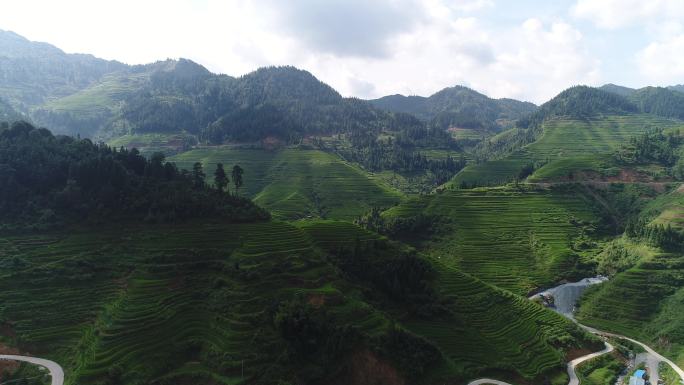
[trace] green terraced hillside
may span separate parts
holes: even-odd
[[[652,219],[652,224],[660,224],[666,226],[671,226],[676,229],[680,230],[684,230],[684,185],[680,185],[679,187],[668,193],[664,194],[649,202],[644,211],[645,215]]]
[[[650,343],[653,347],[668,356],[680,365],[684,365],[684,256],[652,250],[641,258],[637,265],[616,275],[607,282],[587,291],[582,300],[577,317],[582,323],[602,329],[621,333]]]
[[[550,311],[436,262],[431,285],[444,297],[442,315],[427,318],[405,314],[403,301],[384,300],[372,283],[342,275],[325,256],[352,245],[368,257],[389,261],[401,252],[386,240],[346,222],[302,222],[298,227],[278,222],[239,225],[193,224],[148,228],[136,226],[56,233],[48,236],[18,235],[1,237],[0,292],[1,342],[61,362],[69,385],[158,383],[163,384],[196,383],[210,384],[295,383],[314,378],[345,378],[357,354],[374,356],[400,376],[411,375],[409,366],[401,366],[403,350],[415,343],[431,345],[440,358],[424,367],[413,383],[473,378],[485,373],[533,379],[538,382],[561,371],[565,351],[595,344],[570,322]],[[323,334],[312,334],[320,342],[298,353],[297,333],[279,326],[288,313],[288,306],[304,306],[310,327],[326,326]],[[327,358],[339,356],[333,367],[324,366]],[[403,326],[415,334],[392,332]],[[409,343],[401,348],[390,348],[397,343]],[[328,338],[346,336],[336,343]]]
[[[524,298],[485,283],[446,264],[442,260],[431,258],[431,263],[436,272],[434,287],[446,299],[445,303],[450,312],[436,317],[410,317],[404,321],[405,327],[437,344],[445,358],[445,362],[424,380],[428,383],[436,382],[443,376],[459,375],[473,378],[491,373],[498,376],[515,372],[527,379],[539,378],[539,373],[545,373],[545,378],[563,370],[559,363],[564,361],[563,353],[553,351],[548,344],[571,350],[579,346],[572,343],[568,345],[562,341],[580,340],[596,348],[596,341],[578,331],[564,318]],[[299,227],[311,235],[317,244],[327,250],[335,250],[341,247],[353,247],[363,249],[379,241],[376,235],[345,222],[334,221],[300,222]]]
[[[110,146],[116,148],[124,147],[129,149],[136,148],[143,154],[148,156],[156,152],[161,152],[167,155],[174,155],[198,143],[195,136],[187,134],[176,134],[148,133],[150,134],[123,135],[106,143]]]
[[[320,151],[291,148],[278,151],[224,147],[212,147],[195,149],[169,158],[181,167],[191,169],[193,162],[202,162],[210,180],[216,163],[220,162],[229,167],[237,163],[245,170],[244,183],[241,193],[254,198],[256,203],[270,210],[279,219],[295,219],[313,217],[353,220],[373,207],[389,207],[401,201],[402,195],[360,169],[331,154]]]
[[[111,114],[118,107],[120,102],[137,90],[144,84],[149,81],[149,73],[129,74],[114,73],[106,75],[96,84],[71,95],[49,101],[42,108],[46,110],[61,113],[66,113],[78,115],[82,118],[93,118],[98,117],[104,114]]]
[[[429,240],[423,241],[419,246],[424,252],[448,266],[457,268],[490,283],[522,295],[574,274],[584,254],[592,255],[592,242],[582,242],[595,234],[598,221],[598,209],[590,197],[585,196],[581,190],[541,189],[522,188],[518,189],[490,188],[469,190],[449,190],[429,196],[412,199],[383,213],[386,219],[401,218],[408,220],[422,214],[441,218],[439,227]]]
[[[583,120],[558,118],[543,122],[543,134],[534,142],[501,159],[470,165],[460,172],[448,185],[458,187],[463,184],[484,186],[504,184],[515,180],[524,166],[528,164],[543,165],[528,180],[536,182],[572,179],[573,175],[582,172],[601,174],[608,176],[615,175],[619,172],[611,158],[611,154],[631,138],[654,128],[671,129],[684,127],[684,123],[650,115],[642,114],[640,115],[605,116],[598,118]]]

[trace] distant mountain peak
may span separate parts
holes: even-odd
[[[2,30],[0,28],[0,57],[8,57],[13,58],[24,57],[39,58],[46,54],[57,55],[66,55],[62,50],[48,43],[31,41],[24,37],[12,31]]]
[[[415,96],[392,95],[369,101],[377,107],[385,110],[412,114],[434,127],[445,129],[455,127],[497,131],[511,126],[514,121],[532,112],[537,108],[534,104],[510,99],[493,99],[466,86],[456,85],[442,89],[429,97]]]
[[[623,86],[617,85],[612,83],[608,83],[600,87],[598,87],[598,89],[616,94],[627,97],[628,96],[632,94],[635,90],[635,89]]]

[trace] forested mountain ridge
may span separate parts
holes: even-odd
[[[454,86],[442,90],[428,97],[414,96],[392,95],[369,101],[375,106],[389,111],[413,114],[433,127],[443,129],[454,127],[481,130],[498,131],[512,126],[516,120],[536,109],[535,104],[509,99],[492,99],[465,86]]]
[[[238,78],[212,74],[203,67],[189,60],[179,59],[132,67],[128,70],[105,76],[103,81],[74,94],[34,109],[35,120],[60,132],[73,134],[75,128],[80,135],[111,138],[126,134],[164,133],[168,134],[189,133],[211,144],[258,141],[271,136],[286,142],[292,142],[309,135],[333,134],[354,131],[378,131],[382,129],[398,129],[422,124],[377,109],[362,100],[343,97],[309,73],[292,67],[275,67],[263,68]]]
[[[637,112],[637,108],[625,97],[595,88],[584,86],[574,86],[562,92],[549,101],[541,105],[537,111],[525,117],[518,121],[518,126],[522,128],[530,128],[538,126],[544,121],[554,117],[568,116],[575,118],[584,118],[602,114],[612,114],[633,113]]]
[[[635,90],[634,88],[631,88],[618,85],[610,83],[598,87],[598,89],[605,91],[614,93],[623,96],[627,97],[631,95]]]
[[[309,73],[292,67],[263,68],[238,78],[211,73],[203,67],[187,59],[168,60],[150,64],[130,66],[118,62],[101,60],[88,55],[66,54],[50,44],[31,42],[11,32],[1,32],[0,44],[0,91],[7,91],[6,99],[19,111],[24,113],[38,124],[48,127],[57,133],[109,139],[126,134],[157,133],[187,133],[214,144],[230,141],[253,141],[272,136],[285,141],[292,141],[310,135],[345,133],[359,131],[395,130],[425,124],[411,119],[412,114],[435,128],[444,129],[452,127],[490,131],[496,131],[512,125],[514,121],[535,108],[534,104],[505,99],[495,100],[464,87],[447,88],[428,98],[407,98],[415,107],[392,108],[392,103],[345,98]],[[407,113],[397,117],[397,113]]]

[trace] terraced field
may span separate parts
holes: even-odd
[[[644,215],[652,219],[652,223],[667,226],[671,226],[676,229],[684,230],[684,185],[680,185],[679,187],[668,193],[660,196],[650,202],[645,209]]]
[[[48,236],[0,236],[0,300],[1,342],[19,347],[22,351],[52,359],[64,366],[68,384],[115,383],[125,385],[151,382],[162,384],[193,383],[219,384],[268,383],[294,379],[294,371],[321,370],[315,360],[293,364],[285,353],[293,347],[272,322],[277,305],[300,298],[326,314],[328,325],[346,325],[372,341],[381,341],[393,325],[402,325],[436,345],[445,359],[425,373],[425,379],[471,378],[483,372],[500,371],[529,378],[547,376],[562,365],[563,351],[591,342],[578,329],[550,311],[445,266],[436,265],[438,273],[433,285],[449,299],[444,303],[452,311],[441,317],[406,317],[391,303],[365,301],[365,293],[372,289],[347,280],[325,259],[328,252],[361,243],[363,251],[379,247],[391,259],[395,249],[382,237],[342,221],[308,221],[295,226],[280,222],[233,225],[202,223],[150,228],[135,226],[99,229],[97,234],[85,229]]]
[[[212,173],[216,163],[227,165],[239,164],[245,171],[243,192],[254,199],[256,203],[270,210],[279,219],[296,219],[311,217],[349,220],[356,218],[373,207],[389,207],[402,200],[402,195],[376,179],[372,178],[362,170],[347,163],[334,155],[315,150],[306,150],[293,148],[280,151],[268,151],[257,149],[242,149],[226,147],[195,149],[170,158],[181,167],[190,168],[194,162],[202,162],[208,174]]]
[[[571,173],[585,171],[615,173],[614,166],[610,161],[610,156],[619,146],[630,138],[654,128],[670,130],[684,127],[684,122],[676,121],[645,114],[637,115],[609,116],[584,120],[566,119],[562,118],[550,120],[543,124],[543,134],[538,140],[502,159],[468,166],[448,184],[457,187],[464,183],[471,185],[498,185],[515,180],[523,166],[530,163],[534,164],[547,163],[529,178],[533,181],[543,181],[565,178]]]
[[[291,225],[275,222],[244,225],[201,225],[145,231],[137,230],[123,231],[111,229],[96,237],[89,233],[48,239],[15,237],[3,238],[2,244],[15,266],[3,268],[0,316],[4,323],[5,337],[23,350],[53,358],[66,368],[68,383],[86,384],[107,381],[123,384],[142,378],[169,383],[200,377],[221,384],[240,382],[243,364],[246,379],[274,374],[286,376],[281,367],[274,367],[271,352],[284,351],[284,342],[268,320],[268,312],[274,301],[323,292],[332,297],[339,296],[337,314],[351,325],[357,324],[361,331],[376,334],[390,323],[369,306],[361,308],[350,307],[334,283],[338,280],[334,271],[317,256],[306,233]]]
[[[517,189],[492,188],[484,189],[446,191],[440,194],[412,199],[383,213],[386,218],[410,218],[420,214],[440,216],[450,225],[418,246],[426,253],[450,267],[455,267],[490,283],[522,295],[573,274],[583,255],[591,255],[594,251],[590,245],[580,250],[574,247],[575,241],[592,233],[598,220],[593,201],[576,190]]]
[[[650,257],[645,258],[634,267],[624,272],[618,274],[609,281],[590,290],[583,297],[577,318],[584,324],[642,339],[680,365],[684,364],[684,281],[684,256],[659,252]]]
[[[116,148],[125,147],[130,149],[134,148],[138,149],[141,153],[148,156],[156,152],[162,152],[168,156],[173,155],[181,151],[188,146],[195,144],[197,140],[196,137],[188,134],[173,134],[151,133],[150,134],[122,135],[108,142],[108,145]]]
[[[117,74],[110,74],[105,76],[98,84],[68,96],[50,101],[42,108],[50,111],[75,115],[85,118],[92,118],[112,113],[118,107],[119,103],[149,80],[149,75],[141,73],[124,76]]]
[[[408,324],[411,330],[436,342],[445,356],[449,358],[449,364],[470,375],[471,379],[496,371],[512,373],[517,372],[525,378],[536,378],[543,372],[547,378],[557,371],[563,372],[564,355],[551,346],[564,346],[564,350],[580,347],[577,341],[583,341],[584,346],[596,344],[590,337],[585,335],[563,317],[523,298],[489,285],[442,263],[436,262],[439,273],[438,282],[440,291],[452,301],[451,305],[456,312],[454,319],[449,321],[416,320]],[[568,344],[561,341],[575,341]],[[493,368],[492,362],[498,362]]]
[[[441,259],[430,259],[437,275],[433,285],[446,300],[447,306],[452,311],[447,315],[422,319],[415,316],[403,322],[411,331],[435,343],[444,355],[445,362],[425,379],[426,384],[443,376],[471,379],[487,373],[497,372],[515,376],[520,375],[528,379],[550,376],[564,372],[564,352],[582,346],[599,346],[595,340],[584,333],[562,316],[524,298],[485,283],[446,264]],[[356,242],[383,242],[383,239],[346,222],[302,222],[299,226],[312,236],[316,243],[329,250],[352,245],[350,238]]]

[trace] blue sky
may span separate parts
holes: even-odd
[[[68,52],[90,53],[100,57],[138,64],[169,58],[185,57],[200,63],[213,71],[238,76],[265,65],[292,65],[308,70],[347,96],[370,98],[394,93],[428,95],[448,86],[466,85],[493,97],[509,97],[542,103],[567,87],[578,84],[599,85],[610,82],[635,87],[684,83],[684,0],[373,0],[117,0],[63,0],[58,2],[45,0],[6,0],[0,15],[0,29],[11,30],[32,40],[49,42]]]

